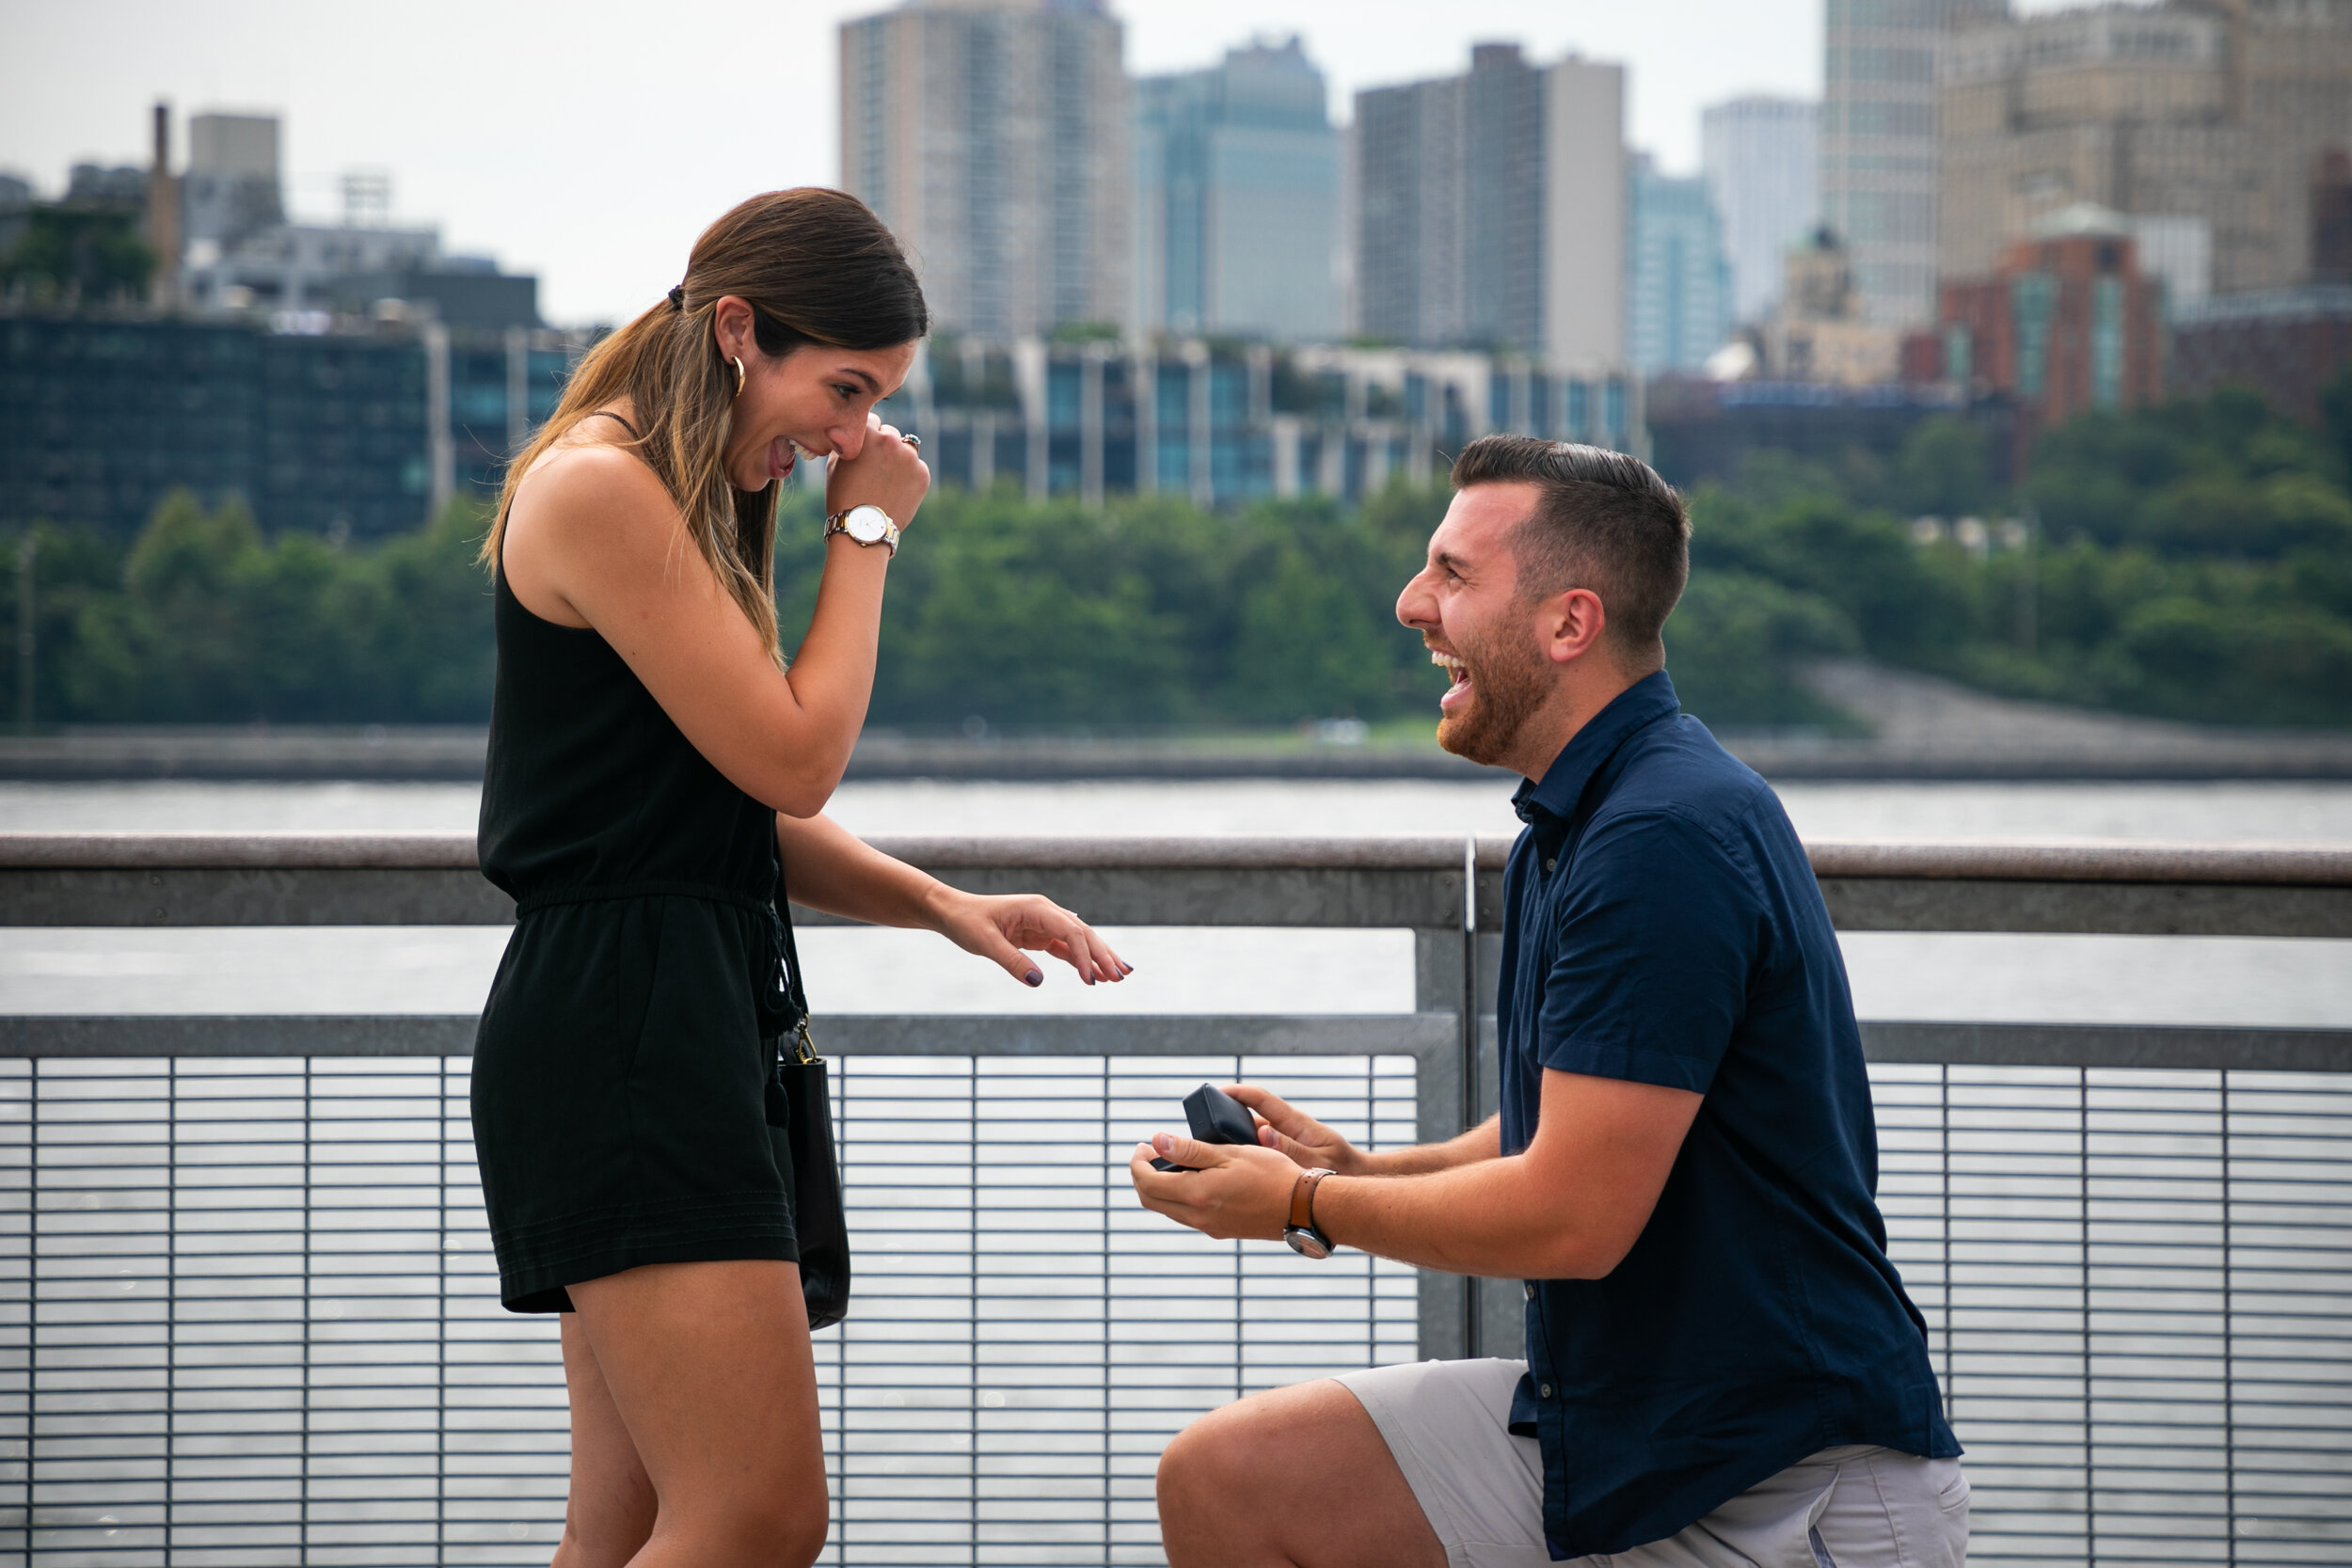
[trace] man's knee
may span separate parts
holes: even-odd
[[[1296,1439],[1314,1424],[1309,1408],[1315,1386],[1302,1385],[1250,1396],[1200,1417],[1178,1433],[1163,1451],[1158,1469],[1158,1494],[1163,1505],[1193,1497],[1210,1497],[1228,1507],[1239,1499],[1271,1490],[1288,1472],[1282,1456],[1295,1451]]]
[[[1156,1470],[1156,1491],[1163,1507],[1206,1492],[1214,1493],[1221,1489],[1233,1445],[1246,1435],[1246,1424],[1229,1419],[1230,1405],[1195,1419],[1164,1448]]]

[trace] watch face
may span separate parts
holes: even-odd
[[[887,536],[891,526],[889,518],[880,508],[870,505],[860,505],[850,510],[843,518],[843,529],[857,542],[868,545],[882,542]]]
[[[1311,1259],[1320,1260],[1328,1258],[1331,1248],[1315,1231],[1302,1227],[1286,1227],[1282,1238],[1293,1250]]]

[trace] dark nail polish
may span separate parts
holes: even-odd
[[[1031,987],[1041,986],[1043,977],[1041,972],[1033,968],[1025,976],[1025,982]]]

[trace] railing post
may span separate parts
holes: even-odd
[[[1425,1269],[1419,1272],[1419,1354],[1423,1359],[1452,1359],[1472,1354],[1470,1331],[1472,1282],[1461,1276]],[[1468,976],[1464,934],[1455,927],[1415,929],[1415,1010],[1422,1013],[1444,1013],[1462,1018]],[[1417,1090],[1417,1140],[1423,1143],[1442,1142],[1464,1131],[1465,1059],[1457,1036],[1455,1049],[1430,1052],[1420,1059]]]

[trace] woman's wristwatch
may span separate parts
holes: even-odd
[[[1335,1243],[1316,1226],[1313,1216],[1313,1195],[1321,1180],[1334,1173],[1327,1169],[1309,1169],[1301,1172],[1295,1182],[1291,1200],[1289,1221],[1283,1231],[1283,1240],[1295,1251],[1311,1259],[1326,1259],[1335,1248]]]
[[[900,529],[879,506],[861,504],[829,515],[823,536],[828,539],[835,533],[844,534],[862,546],[883,545],[894,558],[900,535]]]

